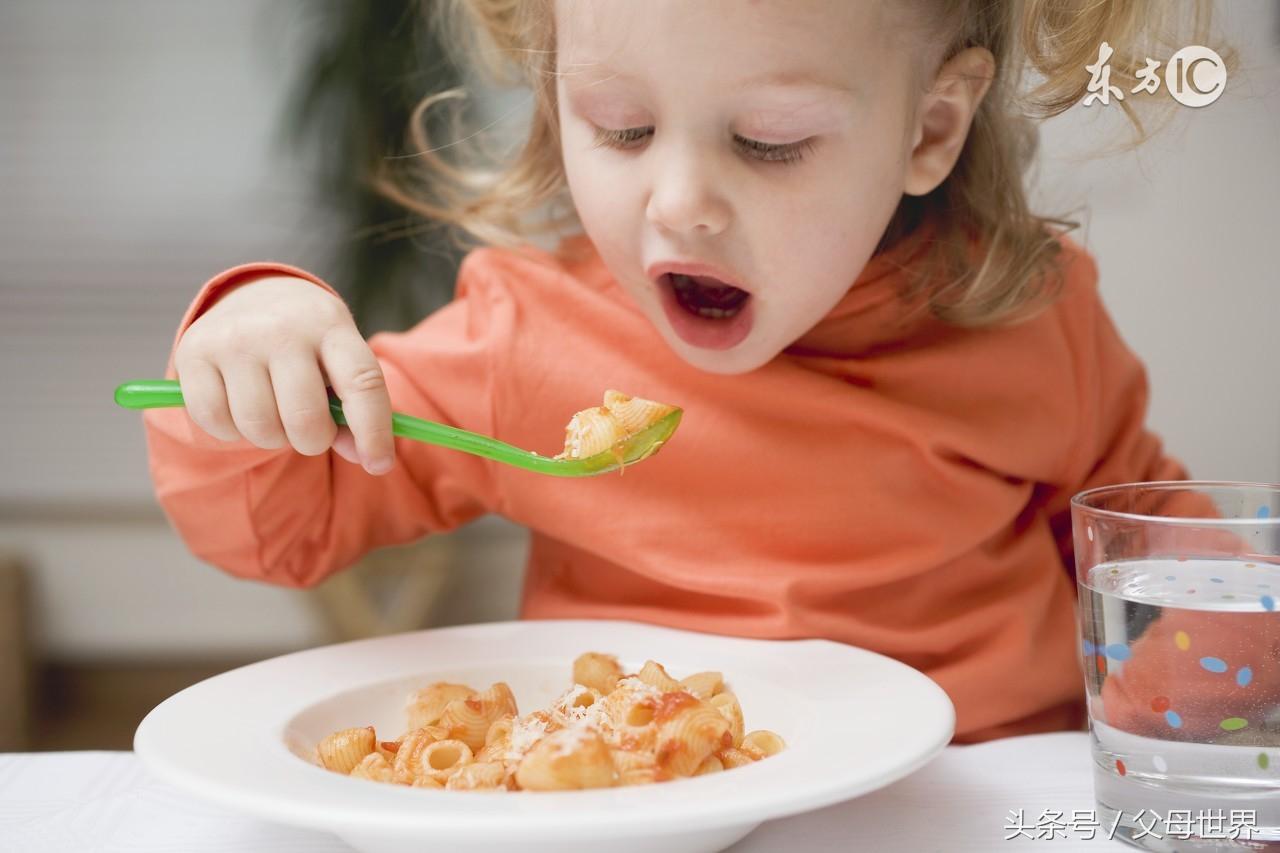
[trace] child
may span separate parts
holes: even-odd
[[[163,507],[196,554],[238,576],[298,587],[316,583],[374,548],[453,528],[493,511],[532,529],[523,616],[625,618],[696,630],[769,638],[822,637],[886,653],[929,674],[954,700],[959,742],[1083,726],[1084,717],[1067,507],[1073,493],[1099,484],[1184,477],[1143,424],[1147,390],[1142,366],[1122,342],[1099,300],[1094,262],[1047,219],[1030,214],[1020,178],[1032,136],[1012,105],[1021,38],[1043,79],[1041,104],[1052,113],[1079,100],[1102,39],[1115,48],[1111,84],[1123,86],[1145,3],[1048,0],[1027,3],[804,0],[649,0],[471,0],[462,11],[483,37],[476,51],[520,62],[537,103],[528,140],[514,161],[485,182],[436,154],[424,154],[430,184],[394,191],[418,210],[510,248],[478,249],[463,264],[454,302],[407,332],[362,339],[336,294],[308,272],[272,263],[236,267],[207,283],[182,322],[172,361],[187,408],[146,414],[153,475]],[[390,436],[391,407],[549,453],[558,448],[567,415],[597,403],[606,386],[685,408],[684,424],[659,455],[619,476],[561,481]],[[550,253],[519,245],[529,213],[567,191],[583,231]],[[352,428],[336,431],[326,408],[326,384],[342,399]]]

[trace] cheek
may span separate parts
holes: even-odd
[[[772,267],[781,266],[789,272],[788,279],[807,282],[823,292],[813,295],[818,302],[828,297],[827,291],[834,287],[847,289],[863,266],[880,238],[888,216],[882,209],[894,206],[882,197],[876,198],[848,183],[834,180],[792,196],[783,204],[774,196],[771,215],[758,232],[769,247]]]
[[[629,246],[638,224],[627,171],[615,164],[616,156],[593,148],[588,134],[566,129],[562,149],[566,178],[573,203],[584,229],[607,261]]]
[[[844,279],[846,288],[865,265],[902,198],[901,159],[897,152],[887,147],[872,151],[850,144],[843,150],[830,152],[817,180],[808,180],[787,195],[786,203],[780,206],[774,198],[772,241],[783,244],[787,252],[809,270],[824,270],[827,278]]]

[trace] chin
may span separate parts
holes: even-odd
[[[691,346],[677,339],[673,333],[664,329],[664,334],[668,343],[680,358],[692,366],[705,372],[723,375],[738,375],[747,373],[765,365],[777,355],[778,351],[763,347],[748,339],[732,349],[724,350],[710,350]]]

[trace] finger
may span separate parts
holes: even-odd
[[[191,420],[202,430],[211,436],[223,441],[235,441],[241,438],[230,413],[223,379],[217,367],[206,361],[194,359],[175,366],[183,396],[184,406]]]
[[[280,421],[270,378],[265,363],[245,361],[222,366],[222,373],[227,392],[228,404],[233,421],[240,434],[251,443],[263,449],[277,449],[286,445],[286,437]]]
[[[299,349],[281,354],[269,361],[268,372],[281,424],[289,443],[303,455],[313,456],[323,453],[332,445],[337,428],[329,409],[327,392],[315,354],[309,350]]]
[[[321,358],[326,373],[335,392],[343,404],[343,411],[365,469],[374,474],[380,474],[390,470],[394,463],[394,449],[391,418],[392,409],[381,368],[367,344],[353,328],[333,330],[321,341]]]
[[[353,464],[360,465],[359,454],[349,427],[343,426],[338,428],[337,434],[332,445],[333,450],[345,460]]]

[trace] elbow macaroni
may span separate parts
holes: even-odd
[[[373,726],[344,729],[327,736],[317,747],[318,764],[331,771],[376,782],[450,790],[572,790],[657,783],[730,770],[773,756],[785,748],[782,738],[769,730],[744,731],[743,709],[719,672],[699,672],[677,681],[657,661],[647,661],[637,673],[628,675],[611,655],[589,652],[578,657],[573,664],[574,685],[547,708],[520,716],[510,688],[500,681],[481,692],[464,685],[438,682],[413,693],[406,708],[409,729],[395,741],[378,742]]]

